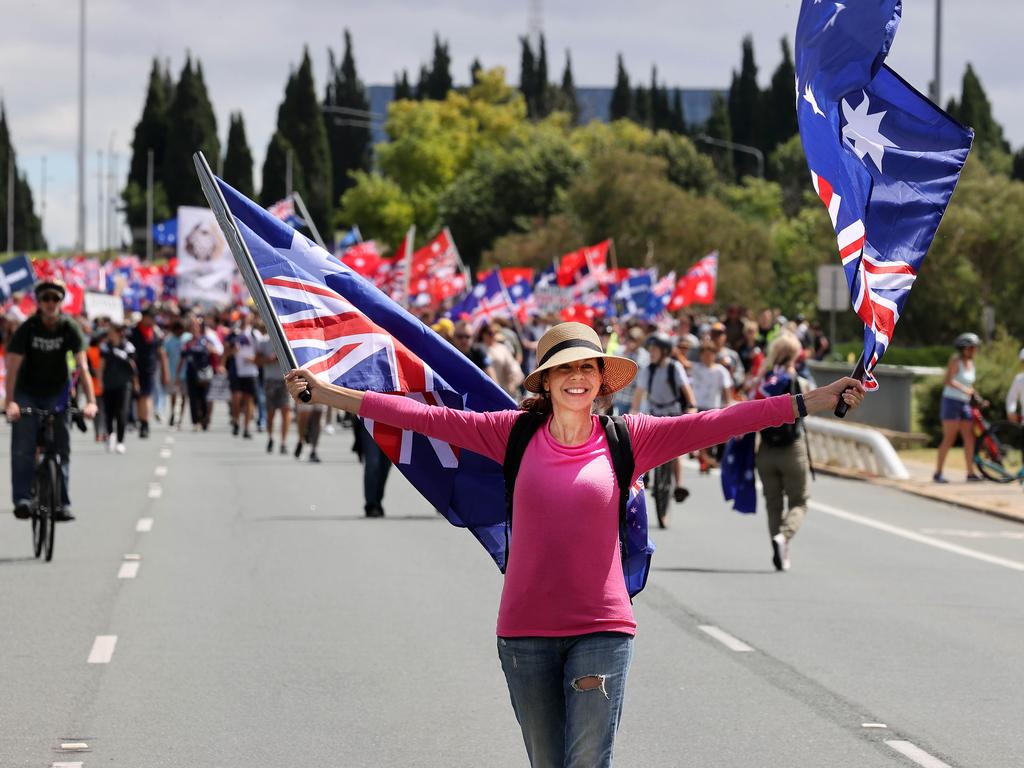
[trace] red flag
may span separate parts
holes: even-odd
[[[603,275],[607,268],[607,257],[611,241],[607,240],[595,245],[585,247],[562,256],[557,270],[558,284],[562,286],[573,285],[583,274]]]
[[[701,259],[697,264],[690,268],[678,282],[668,305],[670,312],[695,304],[706,305],[713,304],[715,299],[718,257],[718,252],[714,251]]]
[[[597,314],[593,307],[588,306],[581,304],[577,304],[566,308],[561,311],[560,315],[563,320],[567,322],[578,322],[591,325]]]
[[[341,262],[365,278],[373,278],[377,273],[380,267],[382,259],[375,242],[371,240],[359,243],[345,250],[341,257]]]

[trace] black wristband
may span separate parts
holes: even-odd
[[[795,396],[798,413],[800,418],[807,417],[808,413],[806,407],[803,396],[802,394],[796,394]]]

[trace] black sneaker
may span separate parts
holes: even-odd
[[[149,435],[149,423],[144,421],[140,422],[139,435],[138,435],[140,439],[147,439]]]
[[[267,454],[273,453],[274,443],[273,439],[269,439],[267,443],[266,450]]]
[[[675,502],[680,503],[684,502],[688,497],[690,493],[687,488],[681,486],[677,486],[674,490],[673,497]]]
[[[66,506],[59,509],[54,516],[54,520],[57,522],[70,522],[76,519],[74,515],[72,514],[70,506]]]
[[[173,413],[170,415],[169,426],[171,427],[175,426],[175,417]]]
[[[279,449],[279,453],[282,455],[287,455],[288,451],[286,445],[282,444]]]
[[[312,452],[307,460],[312,463],[321,463],[321,460],[318,455],[314,452]]]
[[[243,434],[243,439],[252,439],[252,435],[249,431],[245,431]]]
[[[239,425],[237,422],[233,422],[232,425],[232,435],[237,437],[239,433],[240,427],[239,429]]]
[[[367,505],[365,508],[365,516],[369,518],[379,518],[384,516],[384,512],[381,506],[377,505]]]
[[[300,440],[297,444],[294,451],[294,458],[299,459],[302,453],[303,444]]]
[[[28,519],[31,515],[31,501],[23,500],[17,502],[14,507],[14,517],[21,520]]]

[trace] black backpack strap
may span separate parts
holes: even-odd
[[[509,556],[509,535],[512,523],[514,490],[517,476],[528,444],[536,432],[547,421],[547,415],[528,411],[524,411],[515,421],[510,432],[503,462],[503,471],[505,482],[506,521],[505,530],[505,568],[507,568]]]
[[[622,416],[606,416],[602,415],[598,416],[605,431],[614,470],[620,493],[619,518],[621,538],[625,547],[626,512],[635,466],[635,461],[631,446],[631,442],[625,420]]]

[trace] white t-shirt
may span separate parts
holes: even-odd
[[[259,373],[259,369],[255,362],[255,357],[260,335],[253,329],[249,328],[237,332],[233,337],[233,342],[236,348],[235,357],[235,365],[236,375],[240,378],[256,377]]]
[[[723,390],[731,388],[732,384],[732,376],[725,367],[717,363],[709,367],[698,362],[691,367],[689,374],[691,385],[693,389],[698,410],[714,409],[721,408],[723,404]]]
[[[1007,394],[1006,403],[1006,408],[1008,415],[1017,414],[1024,414],[1024,372],[1016,375]]]

